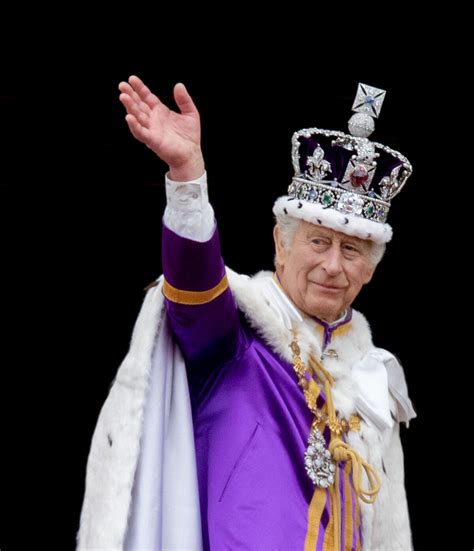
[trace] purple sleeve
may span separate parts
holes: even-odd
[[[217,228],[211,238],[205,242],[199,242],[179,236],[163,224],[162,258],[165,281],[164,293],[166,298],[166,306],[173,332],[188,366],[198,368],[203,365],[210,367],[231,357],[235,352],[238,345],[240,331],[239,314],[227,282],[224,263],[222,259]]]

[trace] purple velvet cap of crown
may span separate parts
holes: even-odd
[[[354,150],[349,149],[346,145],[351,143],[354,138],[347,136],[349,139],[345,145],[339,145],[335,142],[334,137],[313,135],[307,138],[302,136],[299,140],[300,145],[299,150],[298,168],[294,176],[301,175],[309,176],[309,170],[308,161],[314,154],[315,150],[319,147],[324,151],[324,159],[329,162],[331,169],[328,173],[325,179],[342,183],[349,163],[354,154]],[[353,177],[352,182],[353,188],[359,184],[359,190],[383,198],[386,193],[380,186],[386,182],[385,178],[390,178],[396,169],[404,164],[402,158],[393,155],[388,148],[381,146],[376,149],[377,158],[375,160],[375,165],[372,171],[370,187],[364,189],[363,177],[357,181],[357,176]],[[361,163],[355,162],[356,168]]]

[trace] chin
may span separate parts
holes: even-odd
[[[339,306],[323,304],[319,303],[310,309],[311,315],[330,321],[331,320],[335,320],[344,309],[343,307]]]

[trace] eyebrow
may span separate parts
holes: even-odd
[[[333,234],[330,232],[325,232],[323,229],[319,228],[310,228],[306,234],[309,237],[325,237],[332,238]]]
[[[316,237],[320,237],[327,238],[332,240],[334,238],[334,234],[331,232],[326,232],[321,228],[314,228],[316,229],[311,228],[307,233],[307,237],[311,238]],[[341,237],[341,242],[351,243],[351,244],[364,247],[368,246],[368,244],[365,240],[352,236],[344,234],[342,238]]]

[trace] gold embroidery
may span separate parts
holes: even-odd
[[[176,303],[188,305],[200,305],[208,303],[220,296],[228,287],[228,282],[227,277],[225,274],[221,281],[214,287],[206,291],[190,291],[180,290],[172,286],[165,279],[163,286],[163,295],[169,300]]]

